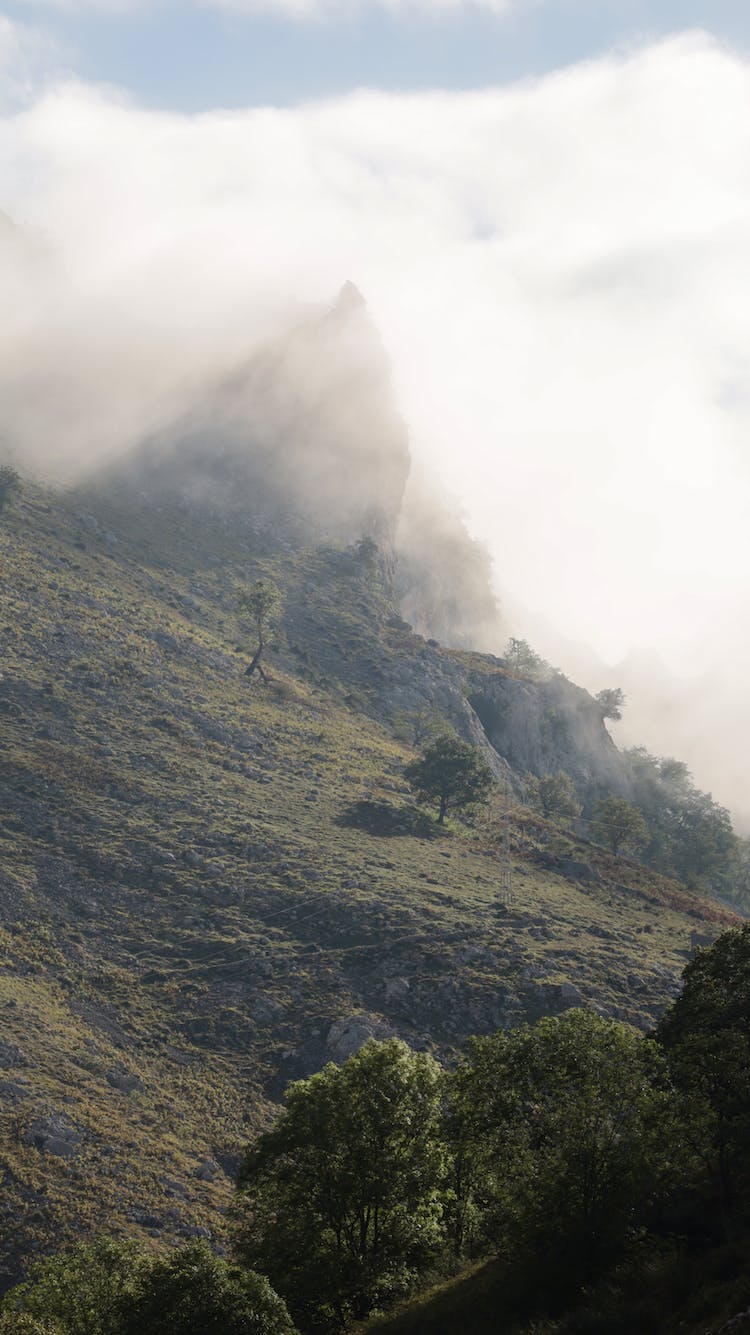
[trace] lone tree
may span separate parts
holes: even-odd
[[[560,770],[556,773],[552,773],[537,777],[528,773],[524,780],[530,803],[548,819],[573,820],[581,814],[582,806],[578,798],[572,779],[567,772]]]
[[[252,660],[244,674],[251,678],[257,670],[263,681],[269,680],[261,663],[261,658],[265,648],[267,632],[271,623],[278,617],[282,606],[282,598],[279,588],[271,581],[262,577],[251,586],[237,590],[237,608],[241,619],[250,621],[254,628],[257,640],[257,646]]]
[[[473,746],[455,737],[442,736],[427,746],[422,757],[406,766],[404,776],[407,782],[420,800],[438,802],[438,824],[442,825],[449,810],[463,809],[486,799],[494,783],[492,772],[480,754]]]
[[[21,490],[21,481],[19,475],[15,469],[7,464],[0,466],[0,514],[4,510],[6,506],[11,500],[13,496]]]
[[[602,719],[610,719],[618,722],[622,717],[622,709],[627,701],[621,687],[603,689],[596,694],[595,699],[599,705]]]
[[[547,667],[545,661],[534,651],[526,640],[511,636],[505,648],[504,658],[508,667],[515,671],[534,674],[540,672]]]
[[[612,797],[597,801],[595,818],[591,824],[590,830],[594,839],[608,845],[615,855],[624,847],[636,851],[649,841],[649,829],[639,808],[623,798]]]

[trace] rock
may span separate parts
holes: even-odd
[[[164,1228],[164,1221],[160,1218],[149,1211],[145,1209],[136,1208],[128,1212],[128,1218],[134,1223],[144,1228],[159,1231]]]
[[[334,1061],[341,1064],[360,1049],[371,1038],[384,1039],[393,1036],[393,1029],[381,1018],[363,1013],[336,1020],[330,1027],[326,1041],[326,1045]]]
[[[31,1124],[22,1137],[24,1145],[35,1147],[42,1152],[65,1158],[74,1158],[78,1151],[82,1137],[81,1132],[66,1119],[65,1115],[56,1113],[46,1117],[39,1118]]]
[[[568,981],[561,983],[558,990],[560,1002],[566,1008],[578,1007],[586,1005],[585,1000],[578,988],[573,984]]]
[[[403,1000],[408,994],[410,990],[410,985],[407,979],[400,977],[387,978],[384,987],[386,1001]]]
[[[27,1060],[16,1044],[4,1042],[0,1042],[0,1067],[23,1067],[29,1064]]]
[[[204,1181],[213,1182],[218,1174],[222,1171],[219,1164],[214,1160],[210,1159],[202,1162],[198,1169],[197,1176],[199,1180]]]
[[[144,1083],[140,1076],[133,1073],[113,1069],[105,1072],[105,1077],[110,1086],[124,1093],[130,1094],[136,1092],[140,1092],[144,1090]]]
[[[5,1101],[9,1103],[14,1104],[29,1096],[29,1092],[21,1083],[4,1080],[0,1082],[0,1101]]]

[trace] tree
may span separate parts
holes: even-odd
[[[445,717],[437,708],[426,706],[413,711],[397,711],[393,718],[394,730],[397,736],[407,741],[410,746],[419,747],[434,740],[437,736],[446,735],[448,726]]]
[[[610,719],[618,722],[622,717],[622,709],[626,702],[626,698],[621,688],[613,688],[603,689],[596,694],[595,699],[599,705],[602,719]]]
[[[420,800],[438,802],[438,824],[442,825],[449,810],[460,810],[485,800],[494,784],[492,772],[477,749],[456,737],[442,736],[427,746],[422,757],[405,766],[404,778]]]
[[[666,1051],[672,1076],[683,1097],[684,1120],[695,1149],[717,1185],[725,1231],[730,1234],[732,1217],[738,1207],[738,1182],[746,1181],[750,1164],[750,924],[724,933],[711,948],[699,950],[683,971],[683,988],[657,1026],[656,1037]]]
[[[649,833],[648,827],[640,810],[624,798],[611,797],[598,801],[595,810],[595,819],[591,822],[590,831],[595,840],[608,844],[614,854],[618,853],[621,848],[636,850],[648,841]]]
[[[2,1312],[37,1319],[41,1324],[48,1323],[63,1335],[119,1335],[118,1321],[121,1303],[133,1290],[141,1255],[134,1244],[105,1239],[90,1245],[81,1245],[32,1266],[28,1281],[12,1290],[3,1301]]]
[[[508,667],[515,671],[533,674],[545,670],[548,666],[542,658],[534,651],[526,640],[510,637],[504,652],[504,658]]]
[[[294,1335],[294,1328],[285,1304],[264,1277],[213,1256],[206,1243],[196,1242],[179,1248],[165,1257],[155,1258],[142,1267],[131,1295],[123,1301],[116,1335]]]
[[[736,850],[736,841],[729,812],[714,802],[709,794],[694,789],[676,811],[674,821],[672,860],[677,874],[692,887],[704,884],[713,877],[730,873]]]
[[[257,670],[263,680],[267,682],[267,677],[260,660],[265,649],[266,637],[269,626],[280,613],[282,605],[282,598],[279,588],[271,581],[261,577],[249,588],[242,588],[237,591],[237,605],[240,616],[252,623],[257,639],[257,646],[252,660],[244,674],[251,678]]]
[[[416,1054],[396,1039],[385,1042],[370,1041],[339,1068],[330,1063],[318,1074],[288,1086],[285,1108],[274,1127],[250,1146],[239,1173],[236,1218],[236,1248],[241,1260],[266,1274],[305,1328],[325,1328],[365,1317],[374,1306],[407,1290],[414,1276],[442,1243],[442,1190],[444,1175],[444,1150],[441,1138],[441,1069],[429,1054]]]
[[[565,771],[561,770],[554,774],[549,774],[538,777],[531,774],[526,775],[524,781],[530,803],[546,817],[565,821],[574,820],[581,814],[582,805],[578,798],[572,779]]]
[[[11,501],[13,496],[21,490],[21,482],[20,477],[16,470],[7,464],[0,466],[0,514],[4,510],[7,504]]]
[[[15,1311],[0,1315],[0,1335],[61,1335],[61,1328]]]
[[[674,1130],[664,1062],[657,1045],[626,1026],[581,1008],[489,1037],[471,1040],[469,1057],[450,1080],[451,1123],[455,1139],[452,1148],[463,1175],[461,1190],[483,1247],[517,1252],[521,1257],[545,1256],[549,1267],[579,1285],[620,1254],[638,1226],[649,1203],[668,1184],[668,1146]]]

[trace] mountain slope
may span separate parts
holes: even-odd
[[[242,517],[197,512],[181,498],[140,498],[102,488],[61,495],[30,486],[0,524],[3,599],[0,698],[0,973],[3,1200],[2,1245],[6,1277],[15,1275],[23,1252],[95,1229],[138,1231],[161,1241],[205,1232],[220,1241],[238,1148],[267,1119],[287,1080],[347,1055],[367,1034],[393,1032],[450,1056],[468,1035],[586,1001],[647,1027],[673,991],[694,930],[712,932],[727,915],[639,867],[580,844],[571,861],[542,855],[555,830],[520,807],[513,815],[514,901],[500,894],[500,823],[497,809],[475,831],[458,827],[444,837],[410,804],[400,774],[411,753],[385,726],[393,711],[423,698],[462,726],[479,727],[464,690],[466,660],[420,639],[400,620],[386,555],[365,547],[303,545],[249,531]],[[287,595],[285,625],[271,656],[268,688],[243,676],[249,648],[234,615],[234,589],[261,574],[275,579]],[[496,673],[494,662],[471,656],[472,673]]]

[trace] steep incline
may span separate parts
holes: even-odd
[[[710,932],[723,915],[640,869],[583,847],[564,865],[539,856],[554,831],[518,808],[514,816],[515,901],[506,905],[498,892],[498,814],[474,831],[458,828],[442,838],[408,801],[400,775],[409,753],[379,721],[420,689],[440,705],[428,681],[446,680],[447,713],[466,664],[419,639],[399,620],[381,560],[367,548],[299,548],[263,539],[222,516],[199,521],[189,507],[27,489],[20,504],[3,516],[0,716],[0,1012],[3,1266],[11,1276],[23,1251],[96,1228],[145,1231],[160,1241],[207,1231],[220,1238],[238,1146],[265,1121],[286,1080],[347,1054],[367,1034],[393,1031],[449,1054],[469,1035],[585,1000],[646,1026],[673,991],[694,928]],[[286,628],[271,659],[273,681],[267,689],[244,678],[245,650],[234,615],[234,586],[264,573],[278,581],[287,596]]]

